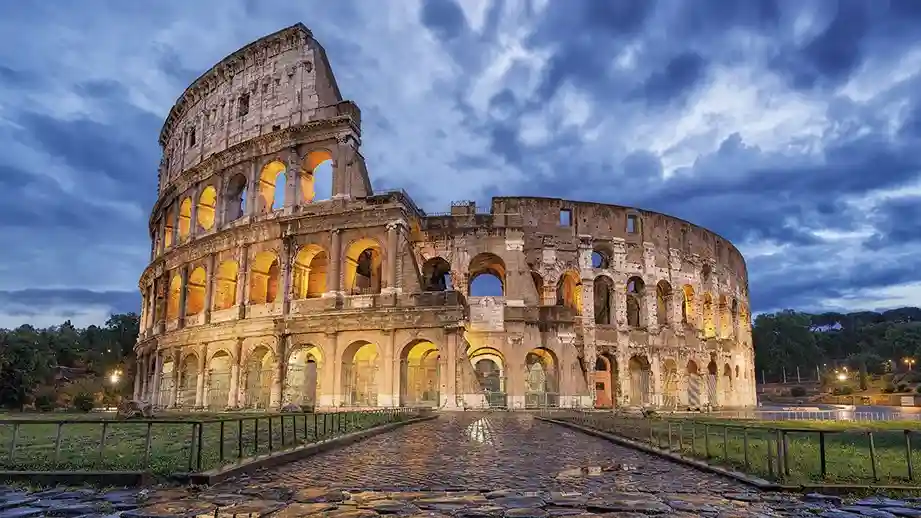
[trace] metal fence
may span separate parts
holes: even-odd
[[[371,427],[407,420],[422,415],[426,410],[410,408],[386,408],[348,412],[310,413],[263,413],[204,416],[181,416],[143,420],[118,420],[87,417],[66,419],[45,418],[0,420],[0,445],[6,445],[6,455],[0,454],[0,469],[10,471],[41,471],[91,470],[116,472],[141,471],[163,476],[200,472],[245,461],[251,458],[292,449]]]
[[[888,426],[880,428],[850,426],[834,428],[825,423],[805,423],[801,426],[760,426],[743,422],[736,423],[680,418],[647,417],[608,412],[569,410],[548,410],[541,413],[545,417],[570,422],[644,443],[660,449],[704,460],[782,483],[808,484],[813,483],[831,483],[849,485],[884,484],[918,486],[919,482],[914,466],[921,461],[921,451],[914,446],[921,428],[904,428]]]
[[[779,421],[794,420],[845,421],[858,421],[862,422],[879,421],[921,421],[921,413],[909,413],[897,411],[857,411],[844,409],[822,410],[818,409],[788,410],[718,410],[705,413],[707,417],[741,420],[775,420]],[[697,418],[701,417],[701,412],[676,412],[668,414],[677,417],[690,417]]]

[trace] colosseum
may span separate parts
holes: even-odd
[[[231,54],[196,80],[174,104],[162,128],[158,198],[150,216],[151,258],[139,281],[143,301],[133,396],[167,409],[277,409],[293,404],[314,408],[424,406],[442,409],[568,407],[739,407],[756,403],[746,265],[739,251],[725,239],[691,223],[659,213],[615,205],[532,197],[495,197],[487,212],[472,202],[454,202],[447,213],[426,213],[403,191],[374,192],[361,150],[361,114],[357,104],[343,99],[324,50],[306,27],[299,23],[258,40]]]

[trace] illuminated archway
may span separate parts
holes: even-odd
[[[468,277],[469,281],[468,290],[468,296],[505,296],[505,288],[506,268],[503,260],[497,255],[490,253],[480,253],[472,258],[468,267]]]
[[[252,304],[261,304],[274,303],[278,294],[280,268],[277,256],[272,251],[262,251],[255,255],[252,266],[250,270],[250,291],[249,302]]]
[[[165,215],[164,228],[164,247],[167,248],[175,244],[175,205],[172,205]]]
[[[186,291],[186,316],[196,315],[202,312],[204,309],[206,285],[206,273],[204,267],[198,266],[189,274]]]
[[[247,178],[242,174],[238,173],[229,179],[224,190],[223,204],[224,218],[224,222],[230,222],[240,218],[245,214],[246,210],[247,186]]]
[[[224,310],[233,307],[236,303],[237,282],[238,274],[238,265],[236,261],[231,260],[221,262],[218,268],[214,279],[213,310]]]
[[[487,405],[494,408],[507,408],[506,377],[504,356],[497,350],[486,346],[471,351],[468,355],[478,384],[485,398]]]
[[[168,408],[173,406],[173,402],[172,397],[174,385],[174,372],[177,367],[174,363],[171,357],[166,357],[162,365],[160,377],[159,392],[157,396],[156,405],[162,408]]]
[[[348,346],[343,352],[342,359],[342,391],[344,399],[343,404],[347,406],[362,407],[374,407],[378,405],[378,381],[377,376],[379,368],[379,350],[376,344],[364,341],[357,341]]]
[[[197,386],[199,373],[198,371],[199,357],[194,353],[190,353],[182,360],[179,375],[179,389],[177,406],[184,408],[193,408],[196,403]]]
[[[401,352],[400,391],[400,406],[423,407],[438,407],[440,403],[440,354],[436,345],[426,340],[419,340],[406,345]]]
[[[422,268],[424,291],[445,291],[453,288],[453,285],[450,272],[451,268],[449,263],[441,257],[434,257],[429,259],[423,264]]]
[[[267,346],[257,346],[250,354],[246,361],[244,373],[245,403],[245,408],[265,409],[269,407],[271,398],[271,388],[273,376],[274,355]]]
[[[722,393],[721,404],[725,406],[732,405],[734,399],[733,396],[733,380],[731,367],[728,363],[724,365],[721,382],[722,385],[721,390]]]
[[[327,253],[318,245],[308,245],[301,248],[296,255],[293,265],[292,280],[295,298],[300,299],[320,297],[326,290],[326,281],[328,265]]]
[[[179,209],[179,217],[178,228],[180,240],[184,241],[189,237],[191,229],[191,220],[192,202],[191,198],[187,197],[182,200]]]
[[[594,370],[595,394],[595,408],[613,408],[618,406],[620,394],[618,376],[618,367],[616,359],[610,354],[603,353],[597,357]]]
[[[211,358],[208,364],[208,371],[206,393],[206,407],[213,411],[219,411],[224,409],[228,406],[231,386],[230,388],[231,367],[233,363],[232,357],[225,351],[219,349]]]
[[[286,403],[293,403],[306,408],[316,407],[317,403],[317,396],[320,391],[319,387],[321,366],[323,362],[323,357],[320,349],[312,345],[305,345],[297,348],[290,354],[287,364],[284,394]]]
[[[634,356],[630,358],[628,366],[630,378],[630,404],[634,406],[642,406],[650,403],[651,381],[651,368],[648,359],[644,356]]]
[[[557,297],[556,304],[573,310],[577,315],[581,315],[582,309],[581,282],[579,275],[572,271],[566,271],[560,278],[557,287]]]
[[[308,153],[303,162],[300,173],[300,188],[302,201],[306,203],[328,199],[333,195],[333,185],[332,156],[327,150],[317,150]]]
[[[635,276],[629,278],[627,282],[626,289],[627,294],[626,299],[627,321],[628,325],[635,328],[644,326],[645,322],[644,305],[645,285],[641,278]]]
[[[261,200],[261,210],[264,214],[275,210],[276,206],[279,202],[283,207],[285,192],[285,183],[277,184],[279,179],[285,180],[285,176],[286,166],[280,160],[274,160],[264,166],[260,172],[258,190]]]
[[[214,227],[215,221],[217,196],[217,192],[214,186],[208,185],[200,194],[196,209],[198,226],[203,230],[208,231]]]
[[[682,289],[683,298],[682,303],[682,322],[696,327],[696,315],[694,303],[694,290],[692,286],[688,285],[684,285]]]
[[[600,275],[594,279],[593,288],[595,323],[601,325],[610,325],[614,323],[615,305],[613,280],[609,277],[604,275]]]
[[[364,238],[351,243],[346,251],[345,286],[348,293],[356,295],[361,294],[373,294],[380,293],[382,285],[382,248],[376,240],[368,238]]]
[[[710,293],[705,293],[703,300],[704,333],[705,338],[711,338],[716,336],[716,331],[714,323],[714,310],[712,297]]]
[[[559,365],[555,356],[548,348],[535,348],[527,353],[525,359],[525,408],[552,407],[559,407]]]
[[[718,338],[729,338],[732,334],[732,319],[729,302],[727,296],[724,294],[719,295],[717,308],[719,316],[719,329]]]
[[[182,281],[180,276],[178,273],[174,273],[171,278],[169,284],[169,288],[167,296],[167,320],[174,320],[179,318],[180,314],[180,309],[182,286]]]
[[[679,378],[677,362],[673,359],[669,358],[663,362],[663,373],[662,383],[664,399],[663,404],[666,408],[676,409],[679,404]]]

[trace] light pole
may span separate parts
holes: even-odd
[[[908,370],[911,371],[912,369],[913,364],[915,363],[915,359],[910,357],[908,358],[904,358],[903,361],[908,367]]]

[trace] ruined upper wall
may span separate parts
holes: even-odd
[[[324,50],[304,25],[297,24],[249,44],[224,59],[192,83],[179,98],[171,110],[161,131],[159,141],[164,150],[160,168],[160,192],[186,169],[216,153],[257,136],[334,115],[335,107],[342,99]]]

